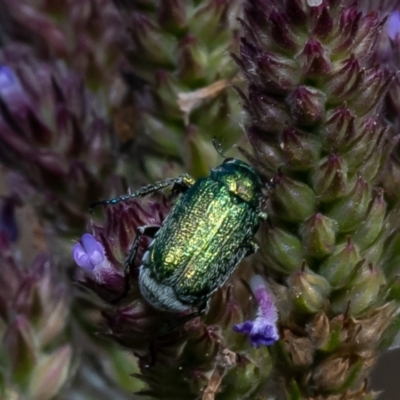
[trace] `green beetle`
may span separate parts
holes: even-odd
[[[125,264],[126,272],[131,267],[136,255],[141,235],[154,237],[143,257],[139,277],[139,284],[143,297],[157,309],[174,312],[187,310],[194,307],[198,308],[200,312],[205,310],[211,294],[223,285],[231,275],[242,258],[255,252],[257,247],[253,238],[258,229],[260,221],[267,217],[261,210],[261,181],[254,169],[246,162],[233,158],[226,158],[222,164],[212,169],[208,177],[195,180],[186,174],[174,179],[170,179],[146,186],[134,193],[114,199],[102,201],[94,204],[113,204],[137,197],[141,197],[173,185],[173,190],[183,193],[172,208],[161,226],[144,226],[138,228],[136,237],[129,251]]]

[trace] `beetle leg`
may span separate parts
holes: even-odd
[[[195,316],[200,316],[206,314],[208,312],[210,305],[211,300],[209,297],[209,299],[200,305],[199,305],[197,313],[194,314],[198,314]]]
[[[136,232],[136,236],[130,248],[124,264],[125,274],[128,275],[130,267],[134,263],[136,255],[139,245],[141,237],[145,235],[153,238],[160,228],[160,225],[146,225],[137,228]]]
[[[172,178],[157,182],[153,184],[147,185],[141,188],[135,192],[130,194],[124,195],[113,199],[97,201],[90,206],[89,211],[92,212],[95,207],[100,204],[107,205],[112,205],[132,199],[138,197],[143,197],[152,193],[156,192],[161,191],[169,186],[174,185],[178,185],[179,187],[188,188],[194,184],[195,180],[194,178],[187,174],[183,174],[176,178]]]
[[[258,244],[253,240],[251,240],[249,244],[248,250],[245,256],[248,256],[253,254],[256,253],[259,248]]]
[[[183,193],[188,189],[195,183],[195,179],[190,176],[191,175],[186,174],[179,177],[182,178],[182,179],[174,183],[172,187],[171,194],[171,198],[173,198],[177,195]]]
[[[145,225],[147,226],[138,227],[136,231],[136,236],[130,248],[127,256],[124,263],[125,288],[124,292],[117,298],[112,301],[112,305],[118,303],[121,299],[125,297],[129,291],[130,287],[129,274],[129,270],[135,259],[139,245],[141,237],[145,235],[152,237],[157,233],[161,226],[155,225]]]
[[[264,221],[266,221],[268,217],[267,213],[263,212],[260,212],[258,215],[259,220]]]

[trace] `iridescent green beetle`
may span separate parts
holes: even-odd
[[[126,272],[131,267],[136,255],[141,235],[148,235],[154,238],[143,257],[139,277],[140,290],[145,299],[157,309],[168,311],[183,311],[197,306],[199,311],[204,310],[211,294],[223,285],[231,275],[242,258],[255,252],[257,247],[253,238],[258,229],[260,221],[266,217],[261,210],[261,182],[255,170],[247,163],[238,159],[226,158],[222,164],[212,169],[208,177],[195,180],[186,174],[174,179],[170,179],[146,186],[132,194],[94,204],[112,204],[159,191],[171,185],[182,194],[172,208],[161,226],[144,226],[139,228],[125,263]]]

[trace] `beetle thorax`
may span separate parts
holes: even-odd
[[[243,200],[253,205],[257,206],[259,202],[261,184],[259,178],[253,168],[248,164],[240,160],[234,159],[228,159],[223,163],[212,170],[210,175],[212,179],[214,179],[224,184],[229,190],[231,192]]]

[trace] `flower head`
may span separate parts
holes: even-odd
[[[260,275],[256,275],[250,279],[250,285],[258,305],[257,315],[255,319],[251,321],[246,321],[243,323],[234,325],[233,329],[235,332],[248,334],[251,344],[255,347],[262,345],[266,346],[273,345],[279,338],[276,324],[278,317],[277,311],[272,298],[263,279]]]
[[[73,257],[76,263],[82,268],[88,271],[98,270],[105,266],[108,261],[105,256],[104,248],[101,243],[96,240],[91,234],[85,233],[81,239],[81,243],[77,243],[73,248]]]
[[[73,257],[78,266],[85,272],[85,276],[81,282],[92,288],[103,300],[112,302],[119,298],[119,296],[125,292],[126,288],[126,282],[123,272],[119,266],[114,266],[109,260],[106,255],[105,249],[102,243],[97,240],[92,234],[87,233],[82,236],[81,241],[74,245],[72,252]]]

